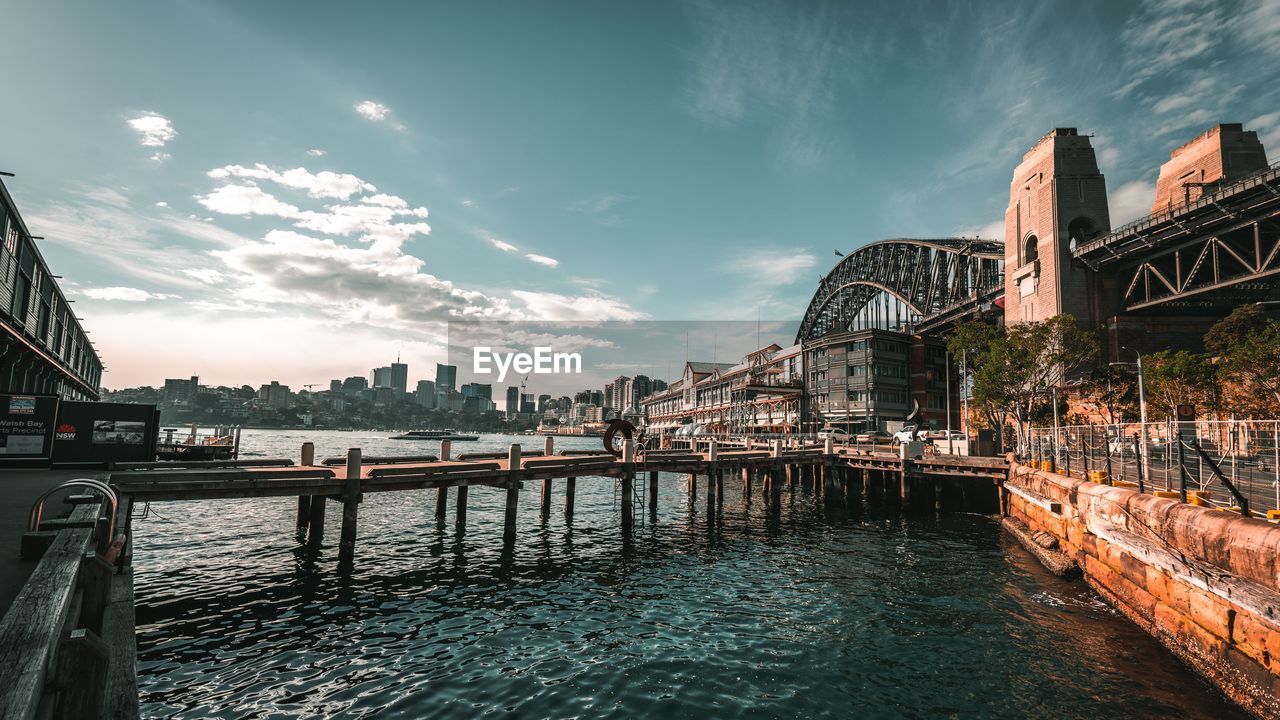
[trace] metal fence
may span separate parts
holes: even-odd
[[[1251,515],[1266,516],[1268,511],[1280,509],[1280,420],[1236,420],[1181,422],[1171,421],[1160,422],[1032,428],[1026,443],[1019,450],[1019,457],[1075,476],[1126,484],[1138,489],[1207,506],[1241,509]]]

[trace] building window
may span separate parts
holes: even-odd
[[[1026,240],[1024,244],[1023,264],[1031,263],[1038,259],[1038,238],[1034,235],[1030,235]]]

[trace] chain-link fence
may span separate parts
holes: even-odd
[[[1136,423],[1033,428],[1018,455],[1025,460],[1079,477],[1120,484],[1193,503],[1224,508],[1244,508],[1254,515],[1265,516],[1267,511],[1280,509],[1280,420],[1225,420],[1219,421]]]

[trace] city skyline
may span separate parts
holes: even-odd
[[[4,160],[9,189],[108,365],[103,386],[118,389],[191,372],[224,384],[249,375],[300,385],[345,375],[339,368],[372,367],[399,353],[418,368],[444,359],[447,320],[463,315],[514,320],[750,319],[798,317],[834,255],[885,237],[998,236],[1009,171],[1035,139],[1057,126],[1092,135],[1116,227],[1150,209],[1156,170],[1172,148],[1216,122],[1241,122],[1271,148],[1280,147],[1280,89],[1236,76],[1280,57],[1274,2],[1044,5],[993,3],[979,7],[722,4],[665,3],[591,10],[566,4],[503,5],[503,22],[477,7],[388,5],[375,15],[345,4],[317,3],[301,14],[282,5],[232,6],[186,3],[103,5],[18,4],[8,9],[10,54],[41,60],[7,79],[6,90],[29,110],[0,116],[0,130],[14,139]],[[366,53],[335,53],[352,35],[379,39]]]

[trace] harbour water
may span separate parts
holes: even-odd
[[[335,524],[318,554],[292,540],[295,503],[289,498],[156,504],[136,526],[135,562],[142,717],[227,718],[402,717],[636,717],[1085,718],[1241,718],[1246,717],[1151,639],[1101,602],[1085,585],[1050,576],[989,518],[967,515],[905,517],[875,501],[848,511],[824,509],[803,492],[772,516],[758,500],[749,506],[729,481],[720,515],[708,523],[704,503],[688,503],[683,476],[663,476],[657,518],[641,512],[633,540],[623,543],[612,479],[579,479],[573,523],[562,518],[560,486],[550,520],[540,519],[534,486],[522,493],[517,540],[511,553],[503,552],[501,493],[485,488],[472,489],[466,533],[434,519],[434,492],[378,493],[365,497],[354,572],[337,571]],[[242,437],[245,456],[296,457],[302,441],[313,441],[321,458],[360,446],[366,455],[435,452],[438,447],[386,439],[392,434],[251,430]],[[484,436],[455,450],[504,450],[512,441],[540,450],[542,438]],[[600,439],[556,438],[557,448],[598,447]]]

